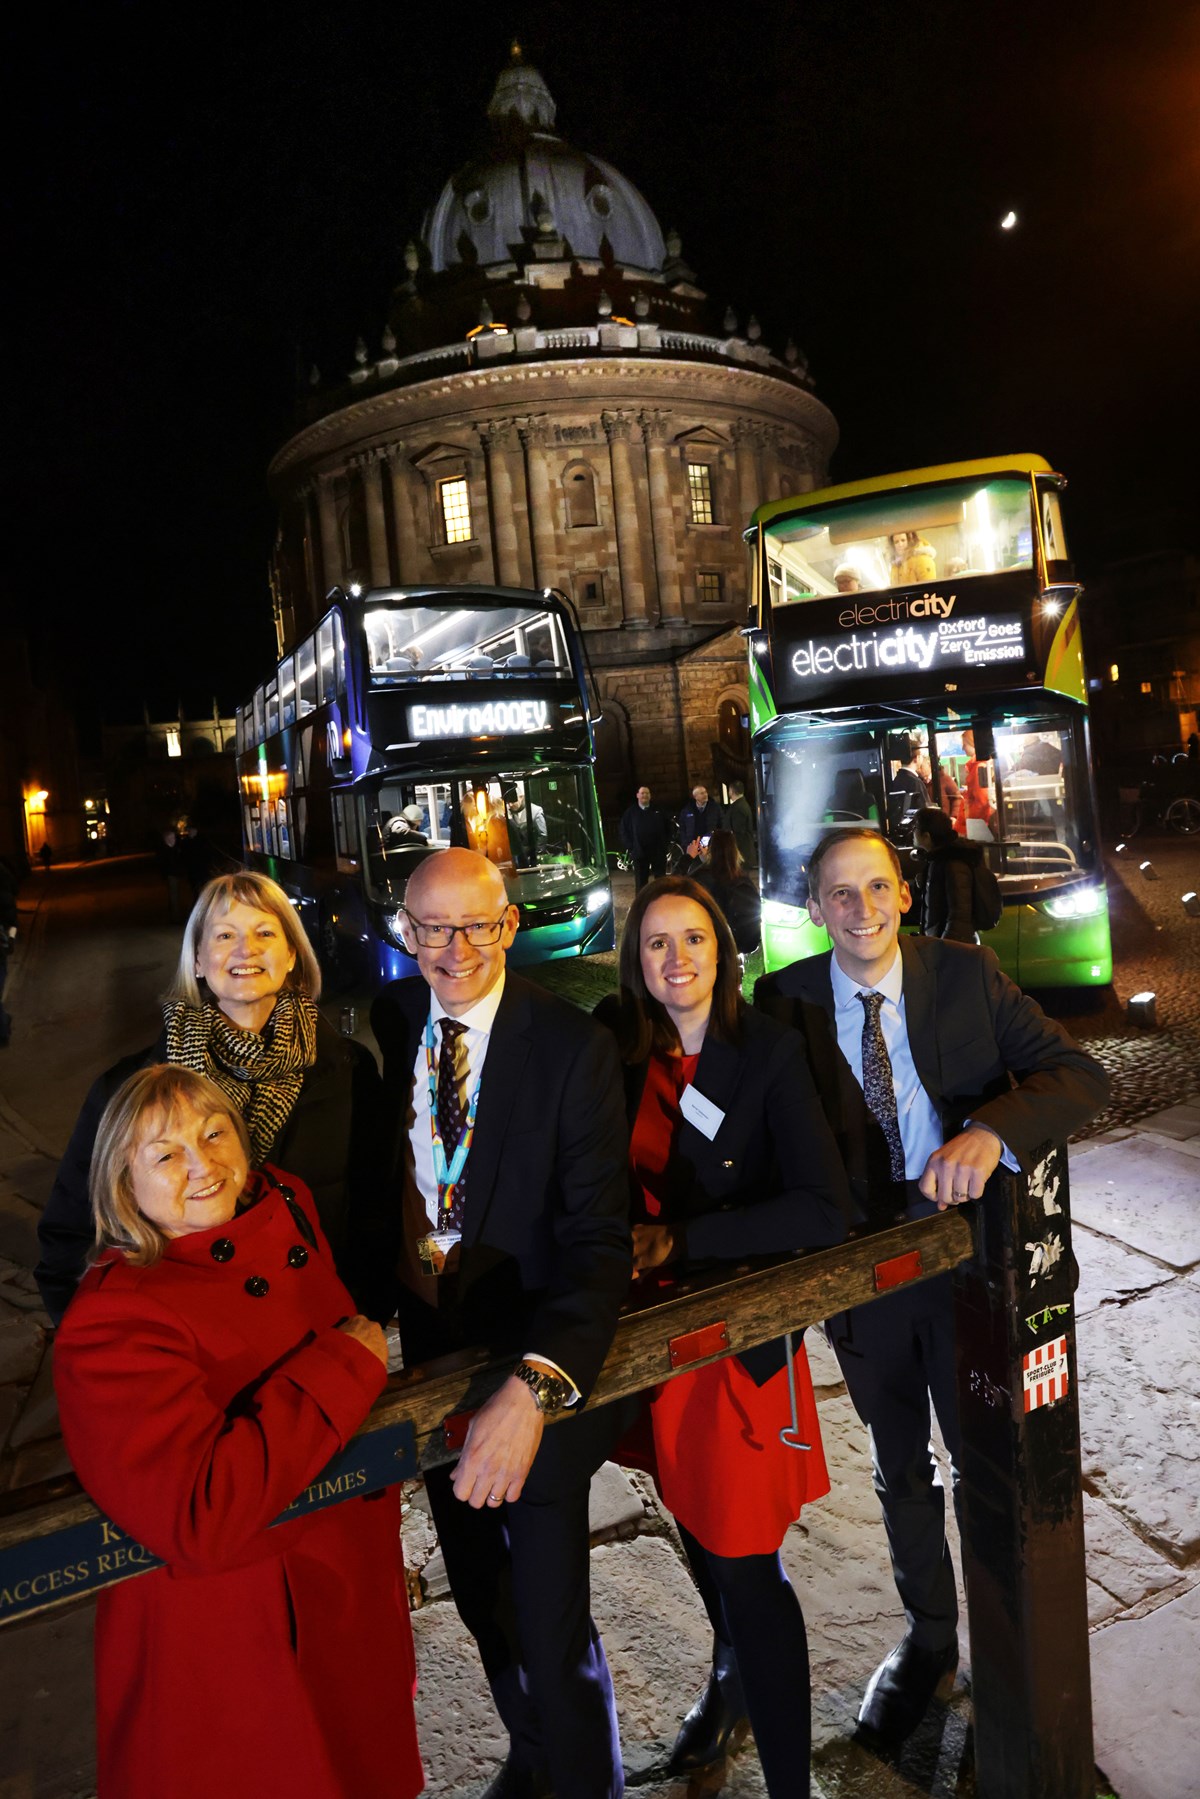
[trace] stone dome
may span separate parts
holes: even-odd
[[[521,62],[515,48],[513,62],[501,73],[488,108],[491,142],[447,183],[425,222],[423,233],[433,273],[472,267],[490,268],[522,259],[539,243],[559,239],[572,259],[608,261],[647,273],[659,274],[667,257],[663,234],[653,211],[633,183],[601,159],[570,147],[553,130],[557,108],[539,71]]]

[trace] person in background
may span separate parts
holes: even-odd
[[[399,1221],[389,1221],[378,1178],[381,1087],[375,1060],[367,1048],[343,1036],[318,1012],[321,972],[302,924],[282,889],[266,876],[245,871],[220,877],[206,885],[185,926],[178,969],[163,1006],[164,1028],[154,1044],[114,1065],[93,1084],[80,1113],[38,1227],[41,1260],[35,1273],[48,1313],[57,1323],[67,1308],[84,1268],[93,1233],[88,1197],[89,1172],[99,1121],[110,1099],[130,1074],[149,1063],[170,1062],[213,1078],[247,1122],[255,1167],[269,1159],[294,1171],[311,1190],[338,1267],[364,1308],[388,1320],[392,1296],[387,1274]]]
[[[479,854],[453,847],[424,858],[407,883],[400,929],[421,973],[383,988],[370,1017],[382,1054],[391,1143],[385,1163],[405,1224],[398,1320],[406,1363],[472,1346],[521,1358],[514,1373],[473,1415],[458,1463],[426,1471],[426,1488],[456,1606],[473,1635],[510,1744],[484,1799],[618,1799],[623,1783],[614,1698],[603,1646],[589,1616],[588,1501],[590,1481],[623,1430],[627,1408],[618,1403],[545,1427],[545,1418],[587,1399],[608,1350],[632,1272],[620,1075],[612,1039],[581,1012],[505,968],[520,917],[498,870]]]
[[[964,804],[958,822],[963,834],[970,835],[967,829],[967,820],[978,820],[984,823],[991,832],[997,815],[986,787],[987,773],[986,763],[982,765],[976,755],[974,730],[967,728],[962,733],[963,750],[967,759],[964,780]]]
[[[193,901],[197,900],[211,874],[215,857],[213,846],[195,824],[189,823],[178,841],[182,865],[191,890]]]
[[[637,788],[635,800],[622,814],[619,825],[619,843],[632,860],[637,890],[649,880],[661,876],[666,872],[666,859],[670,838],[670,825],[666,816],[653,805],[650,787],[644,783]]]
[[[729,926],[739,954],[750,955],[758,948],[761,935],[761,903],[757,886],[744,872],[736,841],[731,831],[722,829],[713,832],[702,854],[700,865],[690,877],[714,898]]]
[[[899,933],[912,898],[894,846],[874,830],[846,827],[822,837],[809,859],[809,915],[831,935],[832,950],[792,964],[757,983],[755,1004],[806,1036],[812,1072],[848,1172],[857,1221],[872,1230],[978,1199],[998,1166],[1029,1174],[1049,1143],[1065,1143],[1105,1102],[1109,1084],[1103,1069],[1002,972],[992,950]],[[944,1532],[944,1495],[930,1446],[931,1403],[951,1458],[954,1492],[961,1462],[951,1275],[944,1274],[829,1318],[827,1330],[856,1410],[867,1430],[897,1588],[907,1619],[907,1634],[869,1680],[858,1718],[864,1734],[890,1747],[911,1735],[936,1694],[949,1695],[958,1661],[955,1575]]]
[[[620,949],[620,993],[603,999],[595,1016],[614,1032],[624,1069],[637,1278],[642,1285],[666,1284],[700,1264],[836,1244],[845,1237],[848,1187],[817,1099],[799,1036],[744,1005],[735,943],[713,896],[689,878],[669,877],[643,888],[630,909]],[[719,1760],[747,1712],[771,1799],[793,1799],[809,1790],[809,1662],[803,1611],[778,1556],[784,1533],[806,1504],[830,1490],[804,1346],[782,1339],[667,1381],[650,1396],[648,1458],[664,1502],[676,1520],[715,1634],[712,1675],[677,1736],[669,1772],[689,1777]],[[789,1352],[798,1402],[794,1417],[789,1400]]]
[[[183,890],[187,874],[179,833],[175,825],[171,824],[156,834],[153,845],[153,851],[156,863],[166,885],[168,900],[169,921],[176,924],[183,915]]]
[[[834,581],[838,594],[850,594],[862,591],[860,575],[854,564],[846,562],[839,565],[834,572]]]
[[[523,785],[505,787],[504,795],[510,842],[514,852],[514,861],[517,867],[537,867],[540,852],[547,840],[547,825],[544,810],[540,805],[528,802]]]
[[[690,802],[683,807],[678,816],[679,841],[690,861],[695,862],[699,860],[703,839],[726,824],[724,810],[719,802],[711,798],[705,785],[698,782],[693,789]]]
[[[925,862],[921,884],[921,930],[926,936],[962,943],[978,943],[973,921],[974,869],[983,860],[984,846],[957,835],[951,820],[941,808],[921,808],[914,821],[914,844]]]
[[[7,1046],[11,1038],[12,1018],[3,1005],[3,995],[6,983],[9,960],[17,937],[18,919],[16,900],[16,882],[6,864],[0,860],[0,1047]]]
[[[890,534],[891,567],[889,583],[893,586],[905,586],[936,580],[937,576],[936,557],[932,545],[916,531],[901,531]]]
[[[745,783],[738,778],[730,782],[731,800],[727,808],[725,827],[732,832],[736,841],[738,853],[744,866],[752,867],[757,865],[756,823],[753,809],[745,794]]]
[[[54,1375],[65,1446],[87,1492],[119,1527],[166,1564],[109,1587],[98,1596],[95,1647],[99,1793],[115,1799],[258,1799],[290,1792],[308,1799],[357,1799],[370,1793],[412,1799],[423,1787],[414,1717],[415,1664],[400,1543],[398,1486],[276,1523],[348,1442],[386,1383],[387,1354],[383,1330],[360,1314],[336,1273],[309,1189],[295,1175],[269,1163],[252,1173],[246,1123],[219,1086],[187,1068],[152,1064],[120,1086],[101,1118],[91,1170],[94,1258],[54,1342]]]

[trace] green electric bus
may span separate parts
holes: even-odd
[[[751,623],[748,628],[750,713],[758,786],[764,958],[768,970],[828,947],[828,936],[807,915],[807,859],[817,840],[831,827],[869,822],[911,858],[914,815],[921,805],[942,804],[961,834],[980,843],[1004,893],[1003,921],[984,938],[1022,987],[1105,985],[1113,974],[1108,909],[1089,756],[1087,686],[1081,644],[1080,595],[1065,541],[1060,499],[1065,482],[1040,456],[1019,455],[918,469],[821,490],[760,506],[746,534],[753,558]]]
[[[555,593],[478,586],[332,590],[326,615],[273,669],[236,717],[245,864],[272,876],[290,894],[333,987],[376,986],[416,969],[400,936],[399,917],[408,876],[425,856],[449,845],[476,849],[496,864],[521,918],[509,962],[527,964],[609,950],[614,946],[614,912],[593,774],[594,742],[580,632],[568,602]]]

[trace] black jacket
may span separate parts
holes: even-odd
[[[745,956],[751,954],[758,948],[761,936],[761,902],[757,885],[747,876],[740,876],[731,882],[718,882],[709,865],[704,865],[692,872],[691,878],[712,895],[728,922],[738,951]]]
[[[490,1036],[468,1169],[457,1295],[465,1338],[496,1353],[536,1351],[562,1368],[587,1397],[611,1342],[632,1270],[626,1166],[627,1144],[617,1060],[611,1039],[584,1014],[510,971]],[[384,1058],[385,1105],[389,1124],[387,1171],[395,1193],[403,1192],[413,1070],[430,1004],[430,989],[420,976],[395,981],[379,992],[370,1019]],[[420,1220],[408,1219],[405,1237],[424,1231]],[[403,1338],[407,1316],[402,1294],[400,1319]]]
[[[380,1074],[368,1049],[341,1036],[323,1016],[318,1022],[316,1062],[306,1073],[300,1095],[269,1157],[276,1166],[301,1178],[313,1193],[321,1223],[332,1247],[339,1272],[360,1305],[384,1322],[391,1314],[391,1292],[380,1263],[393,1253],[399,1222],[389,1219],[387,1191],[380,1177],[382,1129]],[[97,1079],[84,1102],[38,1227],[42,1256],[35,1273],[46,1308],[56,1325],[61,1319],[81,1277],[94,1238],[87,1184],[94,1144],[104,1108],[126,1079],[145,1065],[165,1059],[165,1040],[161,1037],[154,1045],[117,1063]]]
[[[725,808],[710,796],[703,809],[699,809],[693,800],[689,800],[678,815],[679,842],[686,851],[694,839],[710,836],[712,832],[725,826]]]
[[[974,869],[983,859],[984,852],[982,844],[956,838],[954,842],[933,851],[925,857],[922,883],[921,926],[927,936],[968,944],[977,942],[973,921]]]
[[[1065,1143],[1106,1101],[1110,1084],[1104,1070],[1003,973],[992,950],[902,935],[906,1027],[916,1071],[939,1115],[945,1140],[960,1130],[968,1117],[995,1130],[1026,1173],[1034,1167],[1049,1143]],[[895,1191],[875,1173],[888,1165],[883,1133],[868,1110],[857,1080],[838,1046],[830,969],[831,951],[792,964],[758,981],[754,1004],[802,1032],[807,1042],[813,1076],[848,1172],[858,1221],[883,1229],[896,1221]]]
[[[619,828],[619,838],[622,847],[635,859],[646,860],[655,857],[664,857],[671,839],[671,827],[668,818],[652,804],[644,809],[635,802],[622,813]]]
[[[681,1119],[675,1149],[687,1182],[677,1217],[686,1231],[686,1262],[735,1261],[746,1257],[833,1246],[845,1240],[851,1207],[847,1181],[834,1138],[821,1109],[800,1035],[749,1009],[743,1015],[743,1040],[732,1045],[707,1036],[700,1054],[693,1086],[725,1114],[712,1140],[686,1119]],[[750,1350],[739,1358],[759,1384],[785,1365],[781,1340]],[[645,1086],[647,1062],[623,1065],[626,1114],[632,1128]],[[616,1033],[621,1002],[615,993],[601,1000],[594,1017]]]

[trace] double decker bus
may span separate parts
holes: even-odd
[[[613,907],[593,774],[594,749],[578,627],[560,595],[514,589],[466,586],[331,592],[329,609],[311,634],[289,651],[237,715],[237,747],[245,864],[277,879],[295,904],[334,987],[374,987],[416,968],[400,938],[398,918],[408,876],[431,851],[453,845],[477,849],[497,865],[521,920],[509,960],[526,964],[611,949],[615,943]]]
[[[874,824],[910,859],[915,813],[922,804],[942,804],[961,834],[980,843],[1004,895],[1003,918],[984,939],[1023,987],[1105,985],[1113,974],[1108,913],[1089,756],[1087,690],[1081,642],[1080,594],[1068,556],[1059,498],[1066,482],[1040,456],[1020,455],[919,469],[828,488],[759,507],[746,534],[753,560],[748,689],[758,785],[764,958],[769,970],[828,946],[828,937],[807,915],[807,858],[824,831],[839,824]]]

